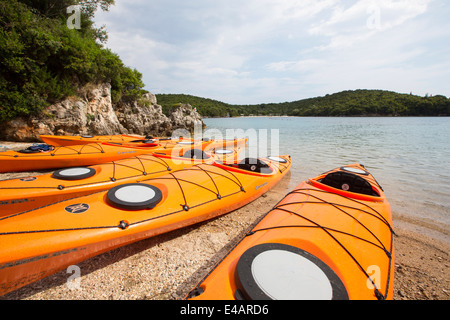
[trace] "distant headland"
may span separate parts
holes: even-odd
[[[349,90],[323,96],[290,102],[249,105],[234,105],[210,99],[182,94],[156,94],[159,104],[163,107],[163,111],[178,103],[188,103],[196,107],[198,112],[204,117],[227,117],[250,116],[372,116],[450,116],[450,99],[442,95],[427,95],[423,97],[411,94],[402,94],[390,91],[378,90]]]

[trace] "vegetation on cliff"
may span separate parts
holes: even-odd
[[[111,82],[113,103],[129,98],[134,98],[143,92],[142,74],[135,70],[125,66],[118,55],[103,47],[102,43],[106,42],[107,36],[104,28],[94,28],[93,17],[98,6],[105,11],[114,4],[114,0],[0,0],[0,123],[17,117],[35,114],[56,101],[75,94],[77,89],[88,83]],[[80,15],[73,17],[79,21],[77,28],[68,28],[68,21],[74,13],[67,9],[76,4]]]
[[[195,107],[202,116],[209,117],[215,117],[259,115],[315,116],[450,116],[450,99],[441,95],[420,97],[412,94],[401,94],[389,91],[377,90],[357,90],[353,91],[345,91],[325,96],[291,102],[250,105],[231,105],[219,101],[186,95],[172,94],[157,94],[158,103],[165,108],[169,108],[176,103],[188,103]]]

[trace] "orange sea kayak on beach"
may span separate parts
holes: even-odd
[[[190,225],[228,213],[254,200],[272,188],[290,170],[291,162],[290,156],[281,156],[273,159],[266,158],[256,161],[245,159],[240,164],[226,165],[216,163],[212,165],[200,164],[140,183],[122,184],[106,191],[65,201],[21,214],[0,218],[0,295],[3,295],[91,257],[124,245]]]
[[[145,136],[134,136],[121,134],[123,135],[113,135],[93,136],[89,135],[69,136],[41,135],[40,137],[46,144],[54,146],[68,146],[86,144],[107,142],[108,143],[116,143],[133,145],[135,144],[139,145],[145,143],[155,143],[167,148],[181,142],[181,144],[189,145],[189,144],[202,142],[212,142],[215,149],[220,147],[225,148],[228,146],[245,146],[247,139],[221,140],[210,139],[206,138],[201,140],[196,140],[189,138],[180,137],[176,138],[168,138]]]
[[[225,153],[206,153],[199,149],[192,149],[185,152],[183,156],[176,157],[163,155],[159,156],[144,155],[89,167],[76,167],[60,169],[50,174],[0,181],[0,218],[47,205],[64,200],[90,194],[111,188],[119,184],[144,181],[198,164],[211,164],[215,161],[232,162],[238,157],[240,150],[227,149]]]
[[[250,300],[296,300],[345,299],[360,300],[393,299],[394,257],[393,228],[390,207],[381,188],[373,177],[363,166],[354,164],[331,171],[302,183],[259,221],[252,229],[206,276],[188,296],[187,299],[206,300],[231,300],[235,299]]]
[[[189,149],[197,148],[202,150],[212,143],[212,141],[203,141],[190,143],[184,143],[181,141],[161,144],[147,143],[138,145],[125,143],[94,143],[88,144],[57,147],[46,145],[33,146],[21,151],[9,151],[0,153],[0,173],[9,172],[35,171],[42,170],[93,165],[105,163],[160,151],[174,150],[177,154]]]
[[[122,135],[103,135],[99,136],[87,135],[65,136],[49,135],[40,135],[41,140],[45,143],[50,145],[57,146],[66,146],[96,143],[110,142],[115,143],[129,143],[133,142],[138,143],[143,143],[144,140],[147,143],[155,143],[159,138],[139,136],[120,134]],[[172,139],[167,138],[168,141]]]

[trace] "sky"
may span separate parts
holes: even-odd
[[[126,65],[141,72],[147,90],[155,94],[166,93],[189,94],[235,104],[279,103],[326,95],[345,90],[378,89],[420,95],[450,95],[450,1],[445,0],[156,0],[117,0],[108,12],[97,12],[95,19],[97,27],[105,26],[109,36],[106,46],[119,55]]]

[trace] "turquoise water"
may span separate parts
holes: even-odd
[[[262,156],[282,154],[290,154],[293,159],[289,188],[293,188],[305,179],[346,164],[355,163],[363,163],[383,187],[391,205],[393,213],[435,225],[444,230],[450,230],[450,118],[404,118],[400,117],[312,118],[278,117],[244,117],[238,118],[204,119],[207,126],[204,136],[217,137],[219,132],[226,138],[248,136],[250,140],[246,156]]]

